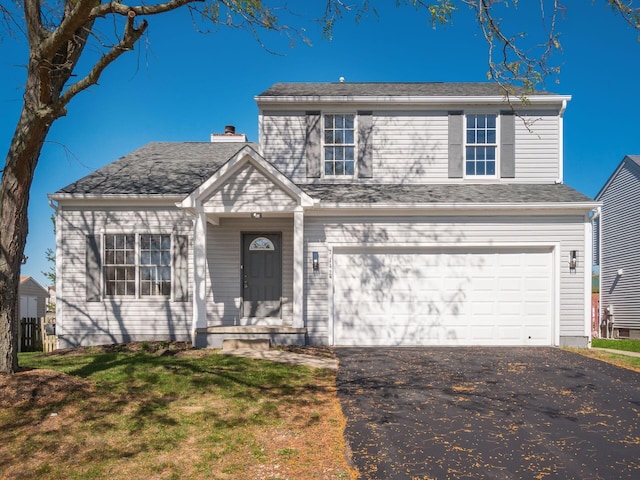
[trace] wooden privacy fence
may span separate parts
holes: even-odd
[[[33,317],[31,318],[22,318],[20,321],[20,328],[19,335],[21,352],[33,352],[37,351],[50,352],[56,349],[58,345],[57,338],[55,334],[55,318],[48,317],[42,318]]]

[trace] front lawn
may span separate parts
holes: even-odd
[[[592,347],[600,348],[604,348],[627,351],[638,352],[640,353],[640,340],[611,339],[594,338],[592,341]]]
[[[154,352],[150,349],[79,353],[20,354],[20,366],[31,368],[12,376],[0,375],[0,479],[98,479],[111,478],[144,479],[345,479],[352,478],[344,453],[343,430],[345,423],[335,392],[335,372],[220,355],[214,351],[190,350],[174,351],[170,348]]]
[[[589,348],[569,349],[577,353],[610,363],[621,367],[626,368],[640,372],[640,357],[636,357],[625,354],[621,351],[629,351],[636,352],[640,351],[640,341],[634,340],[624,340],[602,339],[592,338],[592,347],[596,348]],[[598,350],[604,348],[612,350],[618,350],[622,353],[618,353],[612,351]]]

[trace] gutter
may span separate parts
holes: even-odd
[[[50,194],[46,197],[48,197],[48,202],[49,206],[53,209],[56,214],[57,214],[59,209],[59,205],[56,203],[55,203],[57,199],[55,198],[53,194]]]
[[[183,199],[187,194],[184,195],[170,194],[101,194],[54,193],[48,195],[48,199],[57,201],[64,200],[103,200],[107,201],[122,200],[142,200],[140,199],[149,200],[168,200]]]
[[[570,210],[583,212],[592,210],[599,207],[600,203],[596,202],[564,203],[520,203],[499,204],[493,203],[447,203],[435,204],[431,203],[425,204],[408,204],[402,203],[386,204],[331,202],[321,202],[312,211],[331,210],[337,209],[346,210],[359,210],[363,209],[380,211],[381,210],[391,210],[397,213],[414,210],[427,211],[458,211],[463,210],[476,211],[480,210],[485,211],[541,210],[546,211],[551,210],[555,211],[564,210]]]

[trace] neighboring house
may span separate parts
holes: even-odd
[[[56,300],[56,289],[55,285],[51,285],[46,287],[49,296],[48,301],[46,306],[47,312],[55,312]]]
[[[57,331],[62,346],[154,339],[189,339],[197,346],[219,347],[224,339],[268,338],[275,343],[353,345],[588,345],[590,340],[591,248],[590,212],[599,204],[563,184],[563,115],[569,96],[535,92],[522,103],[515,96],[508,101],[494,83],[278,83],[256,97],[259,110],[259,143],[248,143],[233,132],[212,136],[212,143],[151,143],[49,196],[57,209]]]
[[[18,318],[44,318],[46,311],[46,306],[49,295],[46,289],[30,276],[21,276],[19,287],[19,299]]]
[[[609,324],[609,336],[640,339],[640,155],[625,157],[596,196],[596,201],[602,202],[601,213],[595,227],[599,234],[596,238],[596,245],[599,245],[599,254],[596,258],[596,264],[600,263],[600,305],[606,312],[613,325]]]

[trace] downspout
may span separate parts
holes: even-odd
[[[48,195],[48,203],[55,213],[55,252],[56,256],[55,267],[56,280],[55,285],[55,321],[56,335],[59,339],[63,332],[61,328],[63,324],[64,308],[63,301],[61,300],[62,288],[61,282],[62,280],[62,259],[60,254],[62,251],[62,242],[63,238],[62,233],[62,224],[60,216],[60,213],[62,209],[59,203],[54,201],[51,195]]]
[[[601,314],[602,306],[602,297],[601,295],[602,287],[602,224],[601,217],[602,211],[600,206],[592,210],[593,214],[591,218],[591,222],[593,227],[593,222],[598,221],[597,228],[598,245],[597,246],[598,250],[597,254],[599,271],[598,280],[598,309],[597,313],[598,323],[598,334],[601,335],[601,326],[602,318]]]
[[[562,100],[562,106],[559,112],[559,142],[558,146],[559,152],[558,151],[559,157],[558,156],[559,161],[558,164],[559,168],[558,177],[555,183],[559,184],[563,183],[563,168],[564,162],[563,147],[563,129],[564,131],[563,122],[563,116],[567,106],[567,100]]]

